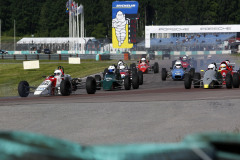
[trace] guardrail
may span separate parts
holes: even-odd
[[[96,56],[98,55],[92,54],[63,54],[48,54],[50,55],[44,54],[5,54],[1,55],[0,54],[0,59],[17,60],[61,60],[68,60],[69,57],[80,57],[80,59],[96,59]],[[124,57],[124,54],[118,54],[120,55],[112,54],[106,54],[102,55],[99,56],[101,56],[100,60],[108,60],[115,59],[117,60],[122,59],[123,61]]]

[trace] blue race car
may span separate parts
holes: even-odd
[[[169,72],[165,69],[167,68],[162,68],[162,81],[165,81],[166,79],[167,78],[172,77],[173,80],[183,80],[184,78],[185,73],[188,73],[188,71],[182,67],[181,63],[180,61],[176,61],[175,65],[174,65],[172,69],[171,67]],[[189,71],[190,75],[192,75],[193,76],[195,72],[195,69],[193,68],[192,67]]]

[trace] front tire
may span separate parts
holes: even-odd
[[[72,91],[71,86],[71,84],[69,80],[62,80],[60,84],[60,93],[64,96],[69,96],[70,95]]]
[[[100,90],[101,88],[101,76],[99,75],[95,75],[96,85],[96,87],[97,85],[96,90]]]
[[[142,71],[138,71],[139,83],[139,85],[142,85],[143,83],[143,72]]]
[[[162,74],[161,72],[162,77],[162,81],[165,81],[167,76],[167,72],[166,68],[162,68]]]
[[[239,74],[238,73],[234,73],[233,76],[233,87],[235,88],[239,88]]]
[[[139,87],[139,78],[137,74],[133,74],[132,77],[132,85],[133,89],[138,89]]]
[[[27,97],[28,96],[30,92],[29,83],[26,81],[21,81],[18,86],[18,92],[20,97]]]
[[[86,90],[88,94],[95,94],[96,90],[96,80],[92,77],[87,77],[86,84]]]
[[[154,73],[159,73],[159,66],[157,62],[155,62],[153,67]]]
[[[124,86],[125,90],[130,90],[131,88],[131,84],[130,77],[128,75],[124,77]]]
[[[191,82],[192,84],[191,76],[189,74],[185,74],[184,83],[185,89],[191,89]]]
[[[227,74],[225,79],[226,81],[226,87],[229,89],[233,88],[232,87],[232,75],[231,74]]]

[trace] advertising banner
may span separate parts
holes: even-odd
[[[113,47],[116,48],[131,48],[133,47],[133,43],[136,43],[136,27],[138,15],[138,5],[139,5],[137,1],[116,1],[112,3],[112,39]]]

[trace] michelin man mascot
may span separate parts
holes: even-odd
[[[117,17],[113,19],[112,22],[112,27],[115,28],[117,40],[118,40],[118,44],[120,47],[123,43],[126,37],[126,24],[128,24],[128,20],[125,19],[125,13],[124,15],[122,11],[118,11],[116,16]]]

